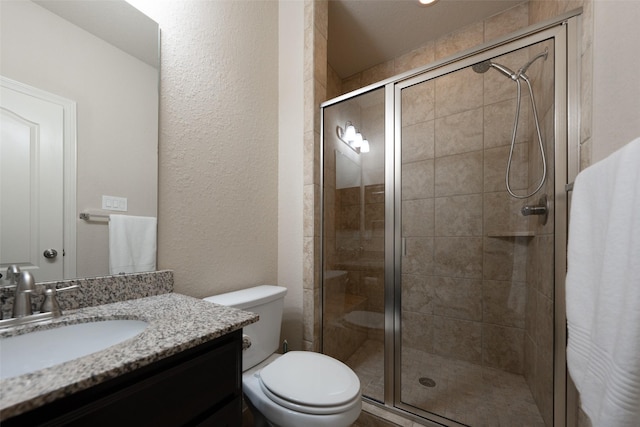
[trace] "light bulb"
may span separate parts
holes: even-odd
[[[353,142],[356,136],[356,131],[354,126],[350,124],[347,124],[346,129],[343,135],[343,139],[348,142]]]
[[[370,150],[370,146],[368,140],[366,140],[366,139],[362,141],[362,144],[360,148],[360,152],[363,153],[368,153]]]
[[[358,134],[357,132],[353,141],[353,145],[357,148],[362,146],[363,140],[363,139],[362,135],[358,132]]]

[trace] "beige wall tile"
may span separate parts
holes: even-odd
[[[484,237],[484,244],[483,278],[490,280],[500,280],[524,282],[526,278],[528,247],[528,237]]]
[[[304,133],[308,132],[315,131],[314,127],[315,123],[315,105],[313,104],[314,94],[314,85],[315,81],[313,79],[309,79],[304,81],[304,98],[311,101],[305,102],[304,107]]]
[[[316,25],[313,37],[314,48],[313,53],[314,51],[314,79],[322,85],[326,87],[327,83],[327,41],[326,36],[321,33]]]
[[[433,119],[428,121],[422,122],[413,125],[403,126],[402,131],[401,140],[402,162],[405,163],[434,158],[435,132],[435,127]]]
[[[525,334],[524,343],[523,370],[523,374],[528,384],[532,384],[536,376],[536,347],[528,334]]]
[[[467,278],[482,278],[482,238],[476,237],[436,237],[434,240],[434,274],[441,276],[445,276]]]
[[[435,236],[481,236],[483,224],[482,215],[483,198],[481,194],[473,194],[459,196],[439,197],[435,199]]]
[[[315,320],[314,315],[314,290],[305,288],[303,291],[304,295],[303,302],[303,316],[304,320],[303,335],[303,339],[311,343],[314,341],[314,324]]]
[[[550,355],[553,354],[553,320],[554,316],[553,311],[553,302],[542,294],[537,293],[537,301],[536,306],[535,321],[537,324],[534,340],[540,350],[545,352]]]
[[[481,193],[483,184],[482,180],[483,158],[482,150],[468,153],[438,158],[435,161],[435,196],[443,196],[464,194]]]
[[[303,162],[304,160],[304,184],[307,185],[317,183],[320,181],[320,166],[319,162],[320,142],[320,136],[317,132],[311,131],[307,131],[304,134]],[[335,175],[335,166],[332,170]]]
[[[429,237],[421,237],[417,238],[411,237],[406,237],[406,255],[402,257],[402,274],[411,274],[427,276],[433,274],[433,251],[434,239]]]
[[[537,251],[537,259],[538,259],[536,271],[535,282],[539,291],[545,296],[550,299],[554,299],[554,236],[552,235],[537,236],[538,244],[536,249]]]
[[[402,323],[404,326],[402,332],[402,339],[403,347],[409,347],[429,353],[433,352],[434,336],[434,316],[427,314],[414,312],[402,311]]]
[[[433,320],[434,330],[433,341],[434,352],[439,355],[446,356],[475,363],[480,363],[482,359],[482,328],[480,323],[463,320],[454,319],[438,316],[434,316]]]
[[[320,209],[315,205],[316,201],[316,194],[318,191],[317,185],[312,184],[310,185],[305,185],[303,191],[304,191],[303,200],[304,217],[303,224],[304,229],[303,234],[306,237],[313,237],[315,234],[315,224],[318,219],[315,213]]]
[[[426,82],[403,89],[401,96],[402,100],[402,127],[422,122],[429,120],[433,120],[434,116],[434,104],[435,100],[434,85],[433,81]]]
[[[395,59],[394,63],[395,69],[395,74],[400,74],[413,69],[427,65],[435,60],[435,41],[430,41],[421,47],[399,57]]]
[[[391,60],[384,63],[376,65],[366,70],[362,71],[361,84],[363,87],[386,79],[393,76],[395,74],[394,67],[394,62],[395,61]]]
[[[484,150],[484,192],[505,191],[505,176],[510,150],[510,146],[504,146]],[[516,144],[516,145],[513,151],[511,167],[510,168],[510,188],[517,190],[523,190],[528,188],[528,144]]]
[[[495,69],[490,69],[483,74],[484,78],[484,97],[485,104],[493,104],[498,102],[516,98],[517,94],[517,85],[514,81]],[[529,49],[524,48],[493,59],[492,61],[509,69],[514,72],[524,65],[529,59]],[[524,83],[521,88],[524,94],[527,92]]]
[[[524,217],[521,213],[522,201],[512,198],[505,192],[497,192],[493,193],[484,193],[484,231],[489,235],[507,232],[529,232],[529,217]]]
[[[402,307],[403,311],[413,312],[417,312],[425,314],[433,314],[433,301],[434,297],[433,284],[434,280],[433,276],[427,276],[404,274],[402,276]]]
[[[484,323],[482,331],[483,336],[482,351],[482,358],[485,365],[514,373],[521,374],[523,369],[524,331],[521,329],[504,327]]]
[[[331,66],[330,64],[327,64],[327,98],[330,99],[337,97],[342,94],[342,80],[339,76]]]
[[[435,120],[435,153],[437,157],[468,152],[473,151],[482,150],[483,146],[483,109],[481,107],[471,110],[439,118]]]
[[[408,163],[403,166],[402,175],[402,200],[419,199],[433,197],[434,191],[434,160],[423,161]]]
[[[315,5],[314,6],[315,11],[314,16],[314,24],[325,39],[328,38],[328,0],[314,0]]]
[[[363,87],[362,83],[361,85],[362,76],[361,72],[342,80],[342,93],[347,93]]]
[[[402,202],[402,233],[403,237],[425,237],[434,235],[434,199],[424,199],[406,200]]]
[[[537,296],[538,292],[534,287],[528,284],[526,289],[527,295],[526,299],[525,316],[525,330],[527,337],[535,343],[535,339],[537,332],[537,302],[538,298]]]
[[[435,59],[438,60],[454,54],[482,43],[484,40],[484,22],[477,22],[469,25],[463,28],[436,39],[435,44]]]
[[[523,329],[525,325],[526,291],[526,284],[523,282],[501,281],[494,281],[484,280],[482,291],[483,317],[484,322],[505,326],[517,327]]]
[[[440,77],[435,81],[435,117],[438,118],[465,111],[477,108],[483,106],[483,75],[475,72],[470,68],[466,68]]]
[[[485,106],[484,111],[484,144],[485,148],[490,148],[500,146],[510,145],[512,141],[516,107],[516,99],[512,99]],[[530,102],[528,97],[522,97],[516,137],[516,143],[526,142],[530,137],[529,126]]]
[[[437,276],[433,278],[434,287],[433,309],[434,315],[481,322],[482,320],[482,308],[483,304],[482,295],[482,281],[478,279],[466,279],[450,277],[439,277]]]
[[[525,27],[529,24],[529,5],[525,2],[523,3],[485,20],[484,29],[484,41],[490,41],[501,36],[511,33]]]

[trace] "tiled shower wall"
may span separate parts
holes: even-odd
[[[515,89],[509,79],[496,80],[492,74],[478,74],[466,69],[403,90],[403,168],[402,177],[403,237],[406,241],[406,253],[403,259],[403,301],[411,302],[403,306],[403,343],[423,351],[521,374],[523,370],[523,361],[526,253],[528,220],[519,214],[519,205],[512,202],[504,190],[503,175],[509,149],[511,121],[505,118],[513,115]],[[519,143],[520,156],[513,169],[514,188],[522,190],[527,185],[526,149]],[[505,85],[514,91],[501,90]],[[526,132],[524,119],[521,130]]]
[[[320,333],[319,325],[320,291],[319,271],[321,267],[319,247],[320,225],[320,208],[319,188],[320,182],[319,103],[336,96],[438,59],[527,26],[548,19],[582,6],[580,54],[580,153],[581,169],[590,164],[592,96],[593,0],[568,0],[530,1],[480,23],[474,24],[440,38],[395,60],[371,68],[342,81],[326,62],[327,16],[327,0],[305,0],[305,7],[305,214],[305,263],[304,284],[305,290],[304,305],[305,321],[304,340],[306,349],[318,349]],[[526,291],[529,303],[526,307],[529,322],[525,321],[525,342],[526,354],[537,353],[539,347],[533,314],[543,310],[537,302],[541,294],[546,296],[537,279],[532,282],[530,273]],[[530,271],[536,258],[548,256],[549,234],[544,233],[532,238],[523,237],[511,238],[515,242],[530,240],[528,244],[532,247],[526,269]],[[524,365],[525,374],[531,383],[532,371],[551,373],[551,367],[537,365],[525,357]],[[589,425],[587,418],[581,414],[578,425]],[[545,405],[539,403],[547,419]],[[535,396],[537,385],[533,384],[532,389]],[[493,243],[499,244],[500,238]]]

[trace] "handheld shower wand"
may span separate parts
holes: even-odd
[[[531,83],[526,73],[528,69],[537,59],[542,58],[546,59],[548,55],[548,47],[543,52],[537,55],[529,61],[516,72],[511,71],[508,67],[488,60],[483,61],[472,66],[473,70],[478,73],[485,73],[492,67],[515,82],[517,86],[517,97],[516,110],[509,156],[506,169],[505,178],[506,189],[511,196],[518,199],[525,199],[530,197],[537,193],[542,187],[546,179],[547,171],[546,157],[543,143],[540,128],[536,105]],[[513,192],[510,185],[510,172],[517,133],[521,102],[521,79],[528,85],[530,97],[541,157],[543,170],[541,179],[534,191],[525,195],[518,195]]]

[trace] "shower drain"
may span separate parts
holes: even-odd
[[[419,383],[424,386],[429,387],[434,387],[436,386],[436,382],[432,379],[427,377],[422,377],[419,379]]]

